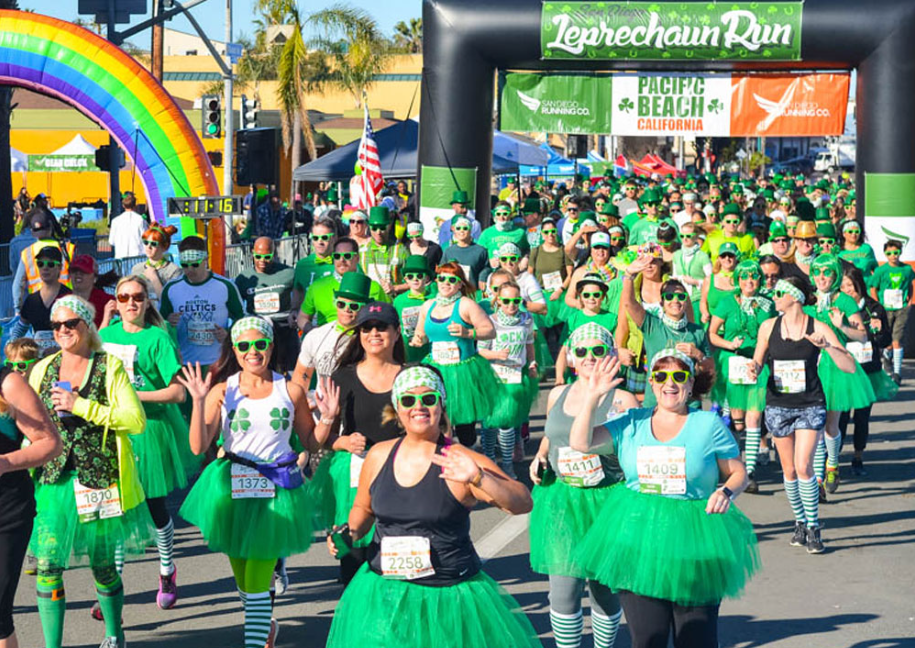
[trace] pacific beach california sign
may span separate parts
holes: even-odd
[[[541,54],[544,59],[628,59],[651,60],[682,59],[713,60],[800,60],[803,2],[737,2],[543,2],[541,22]]]

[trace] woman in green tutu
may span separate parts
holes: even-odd
[[[464,648],[471,645],[492,648],[532,648],[540,645],[532,626],[515,601],[484,573],[470,537],[470,510],[481,501],[516,515],[531,511],[531,496],[523,485],[511,479],[488,458],[450,441],[450,425],[446,413],[451,401],[438,370],[421,365],[404,368],[394,382],[392,397],[395,409],[386,407],[384,418],[395,420],[405,433],[401,438],[376,444],[367,455],[360,477],[357,498],[341,539],[358,541],[375,525],[368,563],[362,566],[337,605],[327,643],[328,648],[371,646],[379,648]]]
[[[759,326],[766,320],[775,316],[775,308],[771,300],[759,294],[761,271],[758,263],[753,260],[744,260],[735,269],[739,289],[736,294],[724,296],[713,311],[709,329],[709,337],[711,344],[719,349],[716,359],[717,380],[726,386],[726,396],[734,431],[738,436],[746,432],[745,463],[748,474],[748,486],[745,492],[758,493],[758,487],[754,475],[761,437],[762,414],[765,408],[768,373],[764,371],[754,382],[748,378],[747,369],[756,347]]]
[[[854,300],[860,310],[867,328],[868,338],[866,342],[850,342],[845,346],[861,365],[870,380],[877,401],[891,401],[896,397],[899,387],[884,370],[880,358],[880,350],[891,345],[892,335],[886,310],[880,303],[868,294],[862,273],[858,268],[845,267],[841,287],[842,292]],[[850,420],[854,425],[854,454],[851,464],[852,473],[856,476],[866,475],[863,463],[863,452],[866,447],[869,434],[869,426],[872,406],[855,408],[853,417],[849,411],[843,411],[838,424],[843,441]]]
[[[176,378],[181,368],[180,355],[176,344],[165,328],[165,323],[150,301],[149,283],[142,275],[122,278],[116,286],[116,302],[120,320],[100,331],[105,351],[121,360],[144,408],[147,422],[145,433],[134,438],[133,447],[137,460],[140,481],[146,495],[146,502],[156,528],[156,539],[160,562],[159,588],[156,601],[159,609],[171,609],[177,601],[176,567],[173,560],[174,524],[166,506],[166,496],[173,491],[186,487],[188,471],[197,463],[190,450],[187,424],[177,405],[185,400],[186,392]],[[115,564],[122,571],[123,563]]]
[[[721,599],[738,596],[760,564],[752,523],[731,502],[746,487],[747,475],[734,437],[715,414],[690,408],[688,402],[708,392],[715,376],[695,363],[693,358],[671,347],[658,352],[651,358],[649,384],[658,405],[652,409],[633,409],[596,427],[595,413],[602,398],[617,386],[618,359],[611,357],[601,359],[588,381],[586,397],[573,424],[569,439],[572,450],[602,455],[616,454],[626,480],[625,487],[612,489],[601,512],[574,555],[590,577],[618,592],[627,620],[634,648],[665,646],[672,630],[675,648],[713,647],[718,645],[717,621]]]
[[[297,454],[290,445],[291,434],[297,434],[303,448],[314,450],[328,435],[330,427],[322,422],[316,429],[303,388],[290,382],[271,369],[274,333],[271,322],[259,317],[245,317],[234,323],[217,362],[205,377],[199,365],[185,365],[179,378],[193,401],[190,429],[190,449],[198,456],[206,451],[219,433],[222,437],[222,456],[208,465],[188,495],[179,515],[199,528],[209,548],[228,556],[245,612],[245,646],[273,646],[280,626],[272,616],[273,605],[269,591],[278,559],[307,551],[312,541],[314,506],[296,462]]]
[[[854,373],[847,373],[839,369],[829,354],[822,353],[818,370],[825,394],[827,414],[824,437],[819,443],[814,462],[814,468],[819,482],[827,494],[836,491],[840,482],[838,466],[841,443],[839,420],[842,412],[871,406],[875,400],[873,388],[867,375],[856,360]],[[840,290],[842,274],[841,262],[833,255],[820,255],[810,264],[810,278],[816,290],[816,304],[805,306],[804,311],[812,317],[830,326],[843,346],[850,341],[867,342],[867,332],[857,302]]]
[[[423,305],[415,332],[409,346],[420,347],[431,342],[431,351],[425,362],[439,370],[454,403],[459,403],[453,421],[455,435],[465,447],[472,447],[476,440],[475,424],[489,415],[505,395],[503,385],[489,363],[477,352],[476,341],[494,339],[495,330],[487,314],[474,300],[475,289],[467,282],[462,266],[455,262],[447,262],[437,268],[437,296]]]
[[[38,560],[37,585],[39,614],[47,648],[61,648],[66,601],[63,580],[63,570],[88,563],[94,574],[99,605],[105,620],[104,648],[122,648],[125,642],[121,619],[125,593],[114,563],[117,549],[127,556],[142,556],[154,537],[154,525],[146,506],[129,436],[143,433],[146,422],[144,411],[121,360],[105,352],[94,323],[94,308],[84,300],[71,294],[56,301],[51,310],[51,328],[60,351],[36,363],[28,380],[47,407],[64,443],[64,452],[37,472],[37,514],[29,550]]]
[[[531,567],[534,572],[549,575],[550,622],[557,646],[580,646],[583,623],[581,600],[587,578],[586,572],[573,558],[573,553],[592,525],[611,491],[624,478],[614,455],[583,454],[570,449],[568,436],[575,416],[584,403],[590,377],[601,358],[616,354],[611,332],[593,321],[575,329],[569,339],[571,363],[579,379],[570,385],[554,387],[548,398],[544,437],[530,467],[534,505],[529,526]],[[617,596],[605,586],[593,580],[588,585],[590,590],[592,630],[595,648],[613,648],[622,613]],[[635,396],[617,389],[612,398],[603,398],[595,419],[604,420],[612,413],[620,413],[639,406]]]

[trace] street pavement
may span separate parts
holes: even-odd
[[[726,600],[721,607],[720,634],[721,648],[915,648],[915,406],[915,382],[904,386],[897,401],[875,405],[870,443],[864,459],[869,476],[855,479],[850,474],[851,442],[845,444],[841,466],[843,480],[839,489],[820,510],[828,553],[816,556],[788,545],[792,524],[776,459],[759,471],[760,495],[742,495],[737,503],[756,525],[763,567],[739,600]],[[197,530],[175,516],[179,601],[175,609],[163,612],[155,606],[158,564],[152,547],[142,561],[128,563],[125,572],[126,605],[123,615],[130,648],[167,646],[171,648],[228,647],[243,645],[242,611],[226,557],[208,552]],[[527,516],[511,518],[494,509],[482,507],[472,513],[472,535],[485,564],[484,569],[514,595],[529,616],[547,648],[554,645],[550,636],[546,578],[531,572],[528,561]],[[277,600],[275,615],[282,624],[277,646],[303,648],[323,647],[342,587],[336,582],[337,567],[322,543],[316,543],[308,553],[289,559],[290,590]],[[63,645],[95,648],[103,638],[103,624],[89,618],[95,590],[89,570],[80,569],[65,574],[68,608]],[[16,602],[16,625],[21,647],[30,648],[44,646],[35,603],[34,577],[23,575]],[[532,420],[532,437],[527,446],[529,460],[541,437],[546,388]],[[615,645],[630,648],[625,624]],[[583,647],[592,645],[587,622]],[[519,475],[527,475],[527,463],[515,467]],[[915,366],[907,364],[906,374],[912,382]],[[169,501],[174,516],[181,498]]]

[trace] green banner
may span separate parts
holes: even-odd
[[[541,54],[544,59],[595,59],[650,60],[686,59],[703,60],[799,60],[801,56],[801,34],[803,2],[788,2],[543,2],[541,22]]]
[[[883,247],[887,240],[897,240],[903,245],[903,258],[912,259],[913,253],[911,244],[915,239],[915,173],[865,173],[865,226],[868,236],[868,240],[880,261],[884,260]]]
[[[555,76],[535,74],[516,74],[508,73],[502,94],[500,129],[504,131],[594,134],[611,132],[610,118],[612,110],[612,79],[608,76]]]
[[[454,214],[451,206],[455,191],[465,191],[470,202],[469,209],[474,210],[477,168],[455,168],[428,166],[423,165],[421,169],[420,192],[420,220],[424,226],[424,235],[428,240],[439,241],[439,231],[443,224],[447,227],[447,222]]]
[[[30,155],[28,161],[28,171],[53,172],[69,172],[100,171],[95,164],[95,158],[94,154],[79,154],[75,155]]]

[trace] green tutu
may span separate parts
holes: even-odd
[[[143,504],[123,512],[121,516],[81,523],[78,518],[74,490],[75,472],[70,472],[62,475],[60,480],[52,484],[37,484],[36,491],[37,514],[28,550],[42,564],[65,569],[89,565],[101,566],[114,564],[115,549],[120,548],[126,557],[138,557],[144,555],[147,547],[155,542],[155,527],[147,507]]]
[[[725,514],[705,514],[706,500],[687,500],[640,493],[623,487],[612,489],[601,514],[575,552],[575,556],[589,576],[616,591],[628,591],[689,606],[716,604],[724,597],[738,597],[748,580],[761,567],[756,538],[751,521],[733,504]]]
[[[491,429],[500,428],[518,428],[529,419],[531,409],[539,394],[539,381],[530,375],[526,366],[522,371],[522,380],[520,384],[503,384],[505,391],[503,397],[496,405],[489,416],[483,419],[483,427]]]
[[[211,551],[223,553],[233,558],[268,560],[291,556],[308,550],[312,541],[314,505],[306,485],[293,489],[276,488],[276,497],[269,498],[231,499],[231,462],[225,459],[217,459],[206,468],[188,495],[179,512],[184,519],[199,528]]]
[[[547,314],[543,315],[537,314],[532,314],[537,327],[541,329],[549,328],[563,323],[562,316],[566,314],[565,298],[565,291],[563,291],[560,297],[556,300],[550,300],[553,293],[543,292],[548,308]]]
[[[590,488],[573,487],[558,479],[548,486],[535,485],[532,492],[534,504],[531,514],[529,528],[531,569],[536,573],[566,576],[576,578],[587,578],[585,571],[573,557],[573,551],[581,542],[597,518],[611,490],[619,485]]]
[[[309,484],[310,499],[316,504],[318,513],[316,520],[318,527],[328,531],[335,526],[347,523],[358,489],[350,486],[350,467],[352,455],[345,451],[336,451],[324,457],[319,465],[314,477]],[[356,547],[364,547],[369,545],[374,534],[372,530],[353,544]]]
[[[841,412],[866,407],[873,404],[876,399],[870,380],[859,363],[855,360],[855,373],[845,373],[838,368],[827,352],[822,351],[818,367],[818,374],[820,378],[825,396],[827,410]]]
[[[874,372],[867,374],[871,384],[875,397],[875,402],[885,402],[894,400],[898,393],[899,387],[885,371],[881,368]]]
[[[727,359],[724,357],[725,353],[722,349],[712,346],[710,354],[715,363],[716,373],[715,381],[709,393],[708,397],[712,403],[724,404],[727,400],[727,392],[728,388],[727,375]],[[646,390],[650,390],[650,386],[646,386]]]
[[[768,364],[761,370],[755,385],[749,385],[731,384],[729,377],[729,366],[730,358],[737,355],[730,351],[722,350],[719,354],[718,374],[716,378],[716,384],[724,387],[726,394],[726,402],[730,408],[746,412],[747,411],[763,412],[765,410],[769,375]]]
[[[144,433],[131,436],[132,447],[137,458],[138,474],[147,498],[165,497],[172,491],[186,487],[188,475],[193,473],[201,458],[195,457],[190,451],[188,437],[188,426],[182,417],[177,404],[159,405],[146,404],[147,424]],[[187,449],[183,452],[180,444],[182,440]]]
[[[478,354],[474,355],[456,364],[441,365],[431,361],[431,355],[427,357],[424,363],[437,369],[441,372],[446,392],[450,420],[453,425],[471,424],[486,419],[505,396],[505,388],[488,361]]]
[[[362,646],[377,648],[465,648],[471,646],[485,646],[489,648],[534,648],[542,646],[530,622],[515,600],[490,577],[482,572],[463,582],[446,587],[431,587],[408,581],[388,579],[371,571],[367,564],[362,566],[345,590],[336,608],[326,647],[331,648],[350,648]]]

